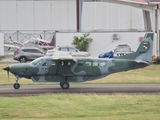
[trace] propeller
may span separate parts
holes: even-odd
[[[40,34],[40,39],[42,39],[42,36]]]
[[[8,78],[8,82],[9,80],[9,73],[10,69],[8,65],[7,67],[5,67],[2,69],[7,71]]]

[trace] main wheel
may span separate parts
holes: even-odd
[[[14,89],[19,89],[20,88],[20,84],[18,83],[16,83],[13,85]]]
[[[62,83],[64,82],[60,82],[60,86],[62,86]]]
[[[26,57],[22,57],[19,59],[20,63],[26,63],[27,61]]]
[[[62,82],[61,84],[61,88],[64,89],[68,89],[70,85],[69,84],[68,82]]]

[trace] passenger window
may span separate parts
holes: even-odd
[[[60,62],[60,66],[64,66],[64,62]]]
[[[74,63],[70,61],[69,61],[68,64],[68,66],[70,66]]]
[[[83,66],[83,62],[79,62],[78,65],[79,66]]]
[[[48,66],[48,63],[46,62],[41,66]]]
[[[98,62],[93,62],[92,66],[93,65],[94,66],[98,66]]]
[[[85,62],[85,66],[91,66],[91,62]]]
[[[57,64],[53,61],[51,64],[51,66],[55,66]]]
[[[56,62],[51,60],[47,60],[45,63],[44,62],[42,66],[55,66],[56,64]]]
[[[104,66],[106,66],[106,62],[100,62],[99,65],[103,67]]]

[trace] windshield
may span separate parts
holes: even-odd
[[[130,48],[127,46],[117,46],[117,49],[116,47],[115,52],[130,52]]]
[[[36,65],[37,66],[41,65],[44,61],[42,58],[37,58],[39,59],[36,59],[30,63],[33,65]]]

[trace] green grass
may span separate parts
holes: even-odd
[[[134,70],[127,71],[125,72],[121,72],[109,75],[109,76],[104,78],[89,82],[92,83],[160,83],[160,65],[156,65],[154,64],[152,65],[151,65],[147,67]]]
[[[11,119],[11,118],[16,120],[27,119],[44,119],[48,120],[52,119],[63,120],[98,120],[153,120],[159,120],[160,118],[160,95],[128,95],[122,94],[108,95],[86,94],[88,95],[76,94],[54,94],[52,95],[29,96],[27,97],[14,97],[8,98],[2,97],[0,100],[0,119]]]
[[[0,119],[5,120],[46,120],[105,120],[160,120],[160,94],[154,94],[150,95],[144,94],[137,94],[139,95],[133,94],[129,95],[125,94],[114,94],[110,95],[102,94],[48,94],[44,95],[34,96],[12,97],[0,97]],[[126,72],[117,73],[101,79],[89,82],[84,83],[160,83],[160,65],[152,65],[142,69],[133,70]],[[2,63],[0,65],[0,84],[14,84],[15,80],[14,76],[10,74],[10,80],[8,81],[7,75],[6,71],[1,69],[8,64]],[[23,79],[19,81],[22,84],[36,84],[30,80]]]
[[[125,72],[121,72],[113,74],[112,74],[104,78],[98,79],[93,81],[85,82],[83,83],[160,83],[160,65],[149,65],[151,66],[147,66],[149,67],[133,70],[132,70]],[[3,70],[3,67],[7,66],[7,63],[0,63],[0,84],[11,84],[15,83],[15,77],[10,72],[9,78],[9,82],[8,79],[7,72]],[[35,83],[28,79],[21,78],[19,82],[22,84],[47,84],[45,83]]]

